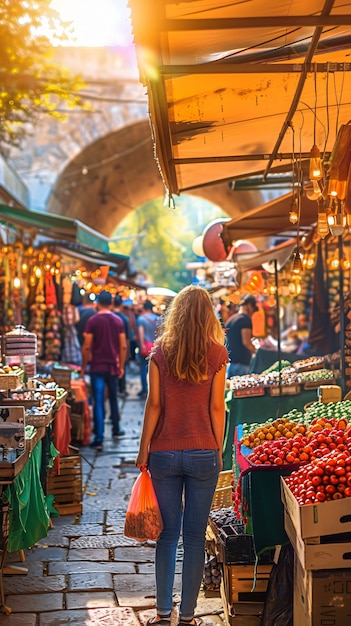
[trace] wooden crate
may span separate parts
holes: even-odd
[[[75,454],[60,457],[59,469],[59,474],[55,472],[54,468],[49,471],[46,484],[46,493],[54,495],[54,505],[60,515],[77,514],[82,514],[82,468],[81,455]]]
[[[270,574],[272,569],[272,565],[223,565],[223,582],[226,599],[228,606],[243,601],[264,601],[264,596],[267,590]]]
[[[71,388],[72,371],[70,368],[62,367],[53,367],[51,374],[54,381],[60,386],[67,390]]]

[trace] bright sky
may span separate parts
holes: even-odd
[[[73,22],[75,34],[75,40],[69,45],[84,46],[127,46],[132,44],[131,26],[129,17],[131,12],[127,7],[127,0],[52,0],[51,5],[60,15],[63,20]]]

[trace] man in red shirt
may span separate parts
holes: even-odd
[[[105,407],[105,386],[107,386],[111,410],[112,426],[113,430],[112,434],[115,439],[125,433],[120,427],[120,415],[117,400],[117,394],[118,378],[123,377],[127,348],[126,337],[122,321],[112,312],[112,297],[110,293],[104,290],[98,296],[97,314],[89,318],[85,329],[82,353],[82,366],[81,375],[85,375],[87,364],[90,363],[90,374],[93,402],[94,427],[95,437],[90,446],[95,447],[97,451],[101,451],[104,437]]]

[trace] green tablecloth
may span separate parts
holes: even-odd
[[[7,486],[3,494],[3,500],[9,502],[9,524],[8,551],[12,552],[31,547],[40,539],[47,536],[50,520],[45,495],[41,483],[40,476],[42,460],[42,441],[39,441],[34,448],[25,466],[14,479],[12,483]]]
[[[231,392],[229,392],[226,399],[227,409],[227,416],[224,440],[223,453],[223,470],[228,470],[232,468],[232,455],[234,439],[234,429],[236,425],[244,423],[262,423],[269,418],[273,418],[280,417],[295,408],[302,411],[306,403],[313,401],[317,401],[317,389],[314,390],[304,391],[297,395],[284,395],[275,397],[267,395],[257,397],[237,398],[231,398]]]

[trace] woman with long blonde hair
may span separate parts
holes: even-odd
[[[177,545],[182,531],[184,554],[182,572],[182,590],[179,611],[179,626],[200,623],[193,618],[203,573],[205,550],[205,532],[218,474],[222,467],[222,451],[225,416],[224,398],[226,367],[228,360],[223,329],[216,315],[208,292],[203,288],[191,285],[185,288],[175,297],[164,316],[151,354],[149,366],[149,390],[145,406],[143,427],[136,464],[139,468],[148,465],[161,511],[164,527],[156,546],[156,615],[147,622],[151,625],[169,626],[173,602],[173,591]]]

